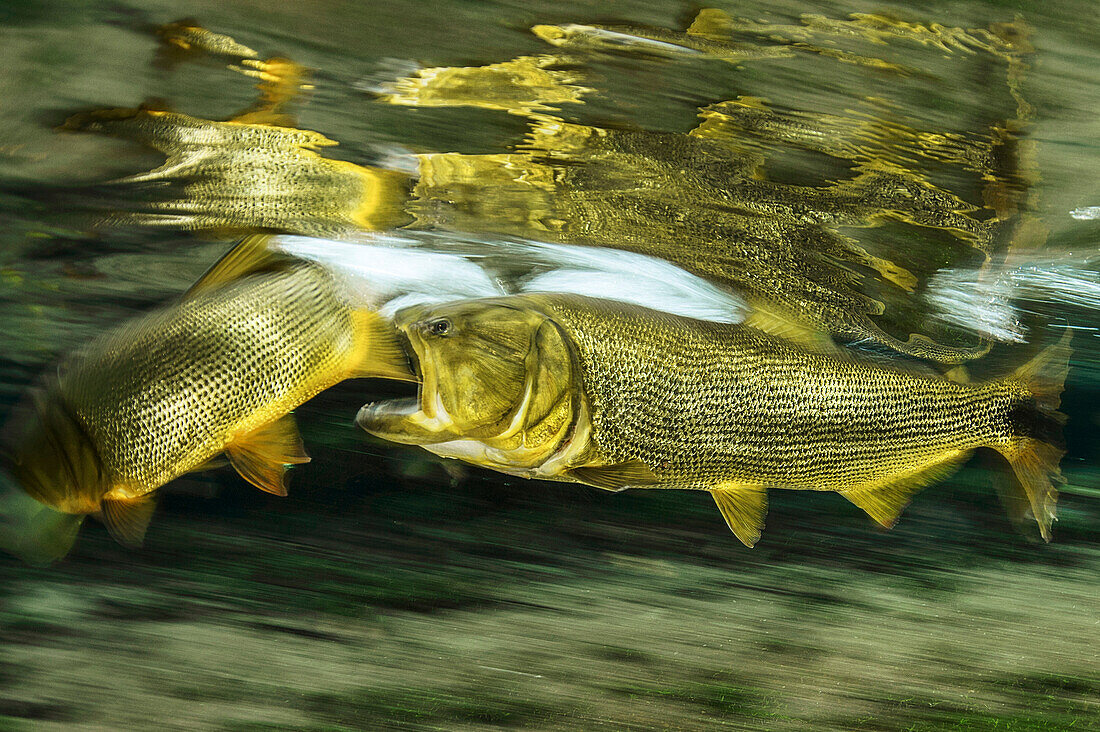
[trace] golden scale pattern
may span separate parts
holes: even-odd
[[[546,312],[564,328],[576,346],[584,388],[592,409],[593,438],[610,464],[640,459],[662,480],[662,487],[709,489],[721,482],[768,487],[842,491],[913,473],[962,455],[976,447],[1011,443],[1015,440],[1009,418],[1012,407],[1031,397],[1025,386],[1009,380],[968,385],[862,362],[799,350],[786,341],[746,326],[707,323],[582,299],[544,298]]]
[[[175,307],[154,312],[91,345],[60,378],[63,399],[92,433],[107,475],[115,486],[155,487],[198,466],[233,440],[277,418],[337,380],[347,369],[356,334],[351,314],[330,276],[315,267],[303,266],[286,272],[253,275],[208,293],[201,293]],[[196,435],[225,442],[196,446]]]

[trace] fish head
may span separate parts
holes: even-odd
[[[465,301],[436,306],[418,306],[398,312],[394,323],[407,340],[421,383],[417,398],[370,403],[361,410],[356,422],[368,432],[395,442],[426,445],[466,439],[498,439],[521,434],[543,420],[573,389],[573,354],[568,340],[553,321],[535,307],[528,307],[522,298]]]

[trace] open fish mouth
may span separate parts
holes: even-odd
[[[434,411],[443,413],[435,418],[427,418],[424,408],[428,400],[440,401],[438,395],[433,393],[425,393],[425,382],[422,364],[414,338],[409,336],[408,324],[398,323],[398,340],[406,354],[411,372],[419,385],[418,395],[393,398],[366,403],[358,412],[355,421],[358,426],[370,434],[398,443],[423,445],[452,439],[447,434],[440,434],[440,430],[450,425],[450,420],[439,403]]]

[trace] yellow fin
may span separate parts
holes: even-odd
[[[844,353],[834,342],[828,334],[783,315],[755,305],[742,324],[789,341],[807,350],[834,356],[840,356]]]
[[[944,375],[949,380],[959,384],[970,384],[971,380],[969,372],[965,365],[957,365],[945,372]]]
[[[293,417],[288,414],[280,419],[236,440],[227,446],[225,451],[232,465],[243,478],[262,490],[280,496],[287,495],[284,478],[288,465],[308,463],[310,459],[305,451]]]
[[[132,548],[140,547],[155,509],[155,502],[149,495],[135,498],[104,498],[101,504],[101,510],[99,515],[112,537],[122,545]]]
[[[252,235],[244,238],[209,269],[184,293],[183,299],[188,299],[198,294],[216,289],[254,272],[276,270],[281,268],[292,259],[283,253],[271,250],[269,246],[270,235]]]
[[[639,460],[631,460],[611,465],[588,467],[577,467],[566,472],[568,476],[580,482],[609,491],[617,491],[634,486],[644,486],[658,484],[661,480],[652,473],[651,469]]]
[[[1060,407],[1060,396],[1064,388],[1064,382],[1067,375],[1072,349],[1069,344],[1072,338],[1072,331],[1067,328],[1059,342],[1042,350],[1038,355],[1015,371],[1012,378],[1025,384],[1042,408],[1052,412]]]
[[[418,381],[417,377],[410,367],[408,358],[398,339],[397,332],[392,322],[375,312],[367,310],[355,310],[352,315],[356,325],[358,351],[355,356],[349,378],[386,378],[405,381]]]
[[[703,8],[685,32],[689,35],[719,41],[729,41],[732,34],[732,22],[730,16],[722,10],[711,8]]]
[[[1059,446],[1028,434],[1027,429],[1034,429],[1045,423],[1048,434],[1044,438],[1061,443],[1060,428],[1067,417],[1058,410],[1072,351],[1069,345],[1073,331],[1067,330],[1057,344],[1048,347],[1014,373],[1010,379],[1024,383],[1034,399],[1034,404],[1029,414],[1021,414],[1016,419],[1035,423],[1024,429],[1024,435],[1009,446],[996,448],[1009,461],[1027,499],[1031,515],[1037,523],[1044,540],[1050,541],[1051,524],[1055,517],[1055,506],[1058,493],[1054,484],[1063,482],[1058,463],[1066,452]]]
[[[221,455],[217,455],[191,469],[189,472],[200,472],[223,468],[228,464],[227,458]]]
[[[913,495],[924,487],[948,477],[969,457],[971,450],[954,450],[942,456],[936,464],[902,475],[889,477],[872,484],[860,486],[839,492],[846,498],[864,511],[874,520],[885,528],[892,528],[896,523],[901,513],[910,502]]]
[[[1051,525],[1055,517],[1055,508],[1058,492],[1054,484],[1065,482],[1060,473],[1059,463],[1066,451],[1058,447],[1034,438],[1024,438],[1010,448],[997,448],[1009,461],[1025,495],[1030,509],[1030,516],[1036,521],[1043,539],[1049,543],[1051,536]],[[1010,515],[1016,518],[1020,518],[1020,513],[1009,506]]]
[[[748,547],[752,548],[760,538],[767,508],[767,494],[764,488],[757,486],[738,486],[734,487],[717,487],[709,491],[728,526],[738,539]]]

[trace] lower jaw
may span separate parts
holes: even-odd
[[[418,398],[404,398],[368,403],[361,408],[356,418],[357,425],[372,435],[400,444],[427,445],[455,440],[457,436],[445,429],[443,425],[431,425],[429,419],[423,416]]]

